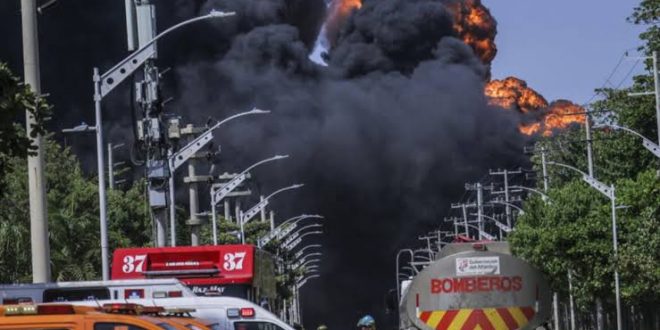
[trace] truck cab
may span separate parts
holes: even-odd
[[[14,330],[21,329],[55,329],[60,330],[64,329],[77,330],[175,330],[185,330],[189,328],[162,318],[134,315],[107,313],[100,311],[96,308],[57,304],[45,305],[25,305],[10,305],[0,306],[0,329]]]
[[[145,299],[130,300],[131,302],[145,306],[161,306],[167,309],[175,308],[195,310],[190,312],[191,316],[198,319],[204,319],[215,325],[216,329],[227,330],[294,330],[291,326],[287,324],[270,312],[256,304],[241,298],[227,297],[183,297],[181,298]],[[83,306],[95,306],[98,302],[88,301],[81,301],[72,303]],[[124,301],[99,301],[98,303],[104,304],[111,303],[120,303]]]

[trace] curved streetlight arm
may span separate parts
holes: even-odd
[[[656,157],[660,158],[660,146],[644,136],[637,132],[629,128],[622,126],[611,124],[599,124],[594,126],[594,128],[598,128],[609,127],[616,129],[622,130],[632,134],[642,139],[644,147],[653,153]]]
[[[480,230],[477,226],[469,224],[464,224],[471,228],[476,229],[481,235],[482,236],[488,240],[495,240],[495,237],[489,234],[484,231]],[[486,216],[482,214],[483,217],[487,217]]]
[[[303,256],[305,250],[312,248],[320,248],[323,246],[319,244],[311,244],[306,246],[305,246],[298,251],[294,256],[294,260],[296,260]]]
[[[247,173],[258,166],[272,161],[284,159],[290,157],[287,155],[275,155],[275,156],[265,159],[253,164],[218,189],[212,192],[211,198],[214,205],[216,205],[227,195],[236,188],[247,179]]]
[[[277,228],[279,228],[287,224],[291,223],[295,223],[302,220],[312,218],[320,219],[324,219],[324,217],[320,215],[311,215],[303,214],[298,216],[290,218],[281,223]]]
[[[550,200],[550,198],[548,195],[541,191],[537,189],[529,187],[518,185],[514,185],[516,186],[511,186],[511,188],[516,189],[520,189],[536,193],[540,195],[544,201]]]
[[[414,252],[410,249],[402,249],[397,252],[395,263],[396,271],[395,269],[396,275],[396,283],[397,295],[397,299],[400,299],[401,288],[401,284],[399,280],[400,275],[401,273],[400,262],[400,258],[402,254],[407,253],[410,255],[410,261],[414,261]]]
[[[171,32],[186,25],[208,19],[229,17],[235,15],[235,12],[225,12],[212,10],[209,14],[193,18],[179,23],[167,29],[156,36],[137,50],[102,75],[95,74],[94,81],[100,86],[99,91],[94,95],[100,99],[104,97],[123,81],[128,77],[146,61],[153,56],[156,48],[152,47],[155,42]]]
[[[299,289],[307,283],[307,281],[311,279],[320,277],[320,275],[318,274],[312,274],[304,278],[297,282],[297,285],[298,289]]]
[[[552,161],[547,161],[546,164],[559,166],[562,167],[566,168],[579,173],[583,176],[588,176],[588,174],[580,170],[575,167],[565,164]]]
[[[324,227],[323,226],[322,224],[311,224],[309,225],[303,226],[303,227],[299,229],[291,235],[294,236],[301,234],[301,232],[307,229],[314,228]]]
[[[269,199],[278,194],[285,191],[299,188],[303,186],[303,184],[295,184],[290,186],[279,189],[272,193],[267,197],[262,200],[247,211],[243,213],[240,220],[242,226],[248,222],[255,216],[259,213],[261,209],[265,207],[269,203]]]
[[[294,259],[294,262],[303,262],[303,263],[307,261],[307,258],[312,257],[319,257],[323,255],[323,253],[319,252],[315,252],[308,254],[296,259]]]
[[[599,181],[593,177],[582,171],[572,166],[560,163],[549,161],[547,164],[560,166],[566,168],[573,170],[581,174],[583,180],[592,187],[597,190],[610,199],[614,199],[614,192],[613,185],[609,186]]]
[[[507,205],[519,211],[521,215],[525,213],[523,209],[518,206],[514,204],[503,201],[495,200],[493,200],[489,202],[492,203],[498,204]]]
[[[302,187],[305,185],[303,184],[293,184],[295,185],[288,186],[275,191],[269,195],[265,198],[263,199],[267,200],[276,195],[282,192],[289,190],[297,189]]]
[[[284,244],[283,248],[289,251],[291,251],[301,242],[303,238],[310,235],[319,234],[323,234],[323,232],[321,231],[310,231],[312,232],[308,232],[304,233],[297,238],[293,241],[288,244]]]
[[[411,266],[402,266],[404,267],[400,267],[405,270],[409,270],[413,272],[414,275],[415,273],[415,275],[419,273],[419,271],[415,268]]]
[[[318,262],[319,262],[322,260],[317,258],[318,259],[312,259],[308,260],[297,267],[308,268],[309,268],[311,263],[312,264]]]
[[[506,224],[502,223],[496,219],[490,216],[483,214],[482,213],[482,217],[488,220],[490,220],[494,222],[497,227],[504,231],[508,233],[513,230],[513,229]],[[470,214],[473,216],[478,216],[478,214]],[[483,237],[483,232],[482,235]]]
[[[172,173],[213,139],[213,131],[221,125],[234,119],[244,116],[256,114],[268,114],[270,111],[253,108],[252,110],[245,112],[238,113],[228,117],[212,126],[199,136],[168,158],[168,164]]]

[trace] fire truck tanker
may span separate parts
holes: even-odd
[[[447,245],[433,262],[413,278],[403,290],[399,307],[400,329],[405,330],[416,329],[429,330],[460,329],[493,329],[498,330],[533,329],[550,319],[551,309],[551,293],[543,274],[524,261],[511,255],[508,244],[504,242],[476,242],[474,243],[455,243]]]

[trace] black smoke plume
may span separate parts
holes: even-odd
[[[306,328],[325,323],[334,328],[352,328],[363,313],[373,314],[382,327],[386,327],[382,297],[394,285],[394,256],[399,248],[416,242],[416,235],[438,226],[450,203],[461,196],[464,182],[476,180],[489,168],[518,165],[524,139],[517,131],[518,115],[488,106],[482,90],[486,70],[470,49],[453,35],[451,16],[441,0],[366,0],[361,10],[349,17],[328,57],[329,67],[320,66],[307,59],[324,18],[324,0],[243,0],[181,1],[158,1],[159,30],[176,22],[214,9],[237,10],[239,17],[192,27],[159,43],[159,65],[175,67],[175,73],[165,78],[163,91],[177,99],[166,110],[181,114],[189,121],[203,123],[208,117],[219,118],[254,107],[273,110],[271,115],[240,119],[222,127],[217,140],[224,149],[218,166],[232,172],[274,154],[291,154],[291,159],[256,170],[255,177],[267,192],[298,181],[307,184],[302,190],[277,197],[274,206],[280,220],[302,213],[320,213],[326,217],[322,277],[302,289]],[[93,123],[90,74],[93,64],[106,69],[125,56],[122,2],[65,1],[42,19],[41,30],[42,48],[44,92],[50,92],[57,116],[53,123],[56,129],[77,124],[82,118]],[[110,140],[131,135],[128,88],[118,90],[105,104],[106,126]],[[20,50],[20,11],[2,1],[0,26],[8,31],[9,48],[0,51],[18,69],[21,62],[15,50]],[[78,148],[93,167],[94,145],[81,143]],[[89,16],[81,23],[75,19]]]

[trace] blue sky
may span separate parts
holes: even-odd
[[[502,78],[512,75],[527,81],[529,86],[541,93],[550,101],[561,98],[568,99],[580,104],[589,100],[593,94],[594,88],[602,86],[619,61],[625,50],[632,49],[631,54],[636,54],[635,48],[641,44],[637,37],[644,28],[628,23],[626,19],[640,0],[554,0],[550,1],[526,0],[481,0],[498,22],[498,34],[495,40],[498,48],[498,53],[492,65],[493,78]],[[617,86],[635,64],[635,60],[624,60],[610,81]],[[639,73],[642,66],[638,65],[633,71]],[[628,80],[622,86],[630,85]]]

